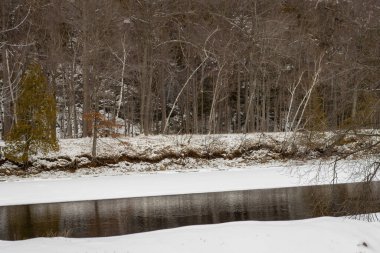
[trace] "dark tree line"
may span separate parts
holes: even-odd
[[[36,62],[41,64],[55,95],[58,113],[57,122],[62,138],[89,136],[102,122],[111,128],[120,123],[126,135],[139,129],[145,134],[170,133],[217,133],[271,131],[288,131],[301,129],[332,130],[357,126],[365,128],[378,128],[380,123],[380,4],[377,0],[343,1],[255,0],[251,1],[209,0],[160,1],[155,0],[2,0],[0,4],[1,100],[1,121],[4,136],[14,125],[16,113],[15,104],[20,92],[20,81],[29,64]]]

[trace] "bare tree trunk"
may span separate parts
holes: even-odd
[[[129,134],[129,129],[128,130],[127,132],[127,127],[129,128],[129,124],[130,126],[129,119],[130,111],[128,101],[128,86],[127,84],[124,91],[125,95],[124,93],[122,104],[123,103],[124,121],[124,134],[126,137],[128,132]]]
[[[4,110],[3,127],[3,138],[6,138],[12,126],[13,116],[12,105],[12,101],[9,95],[10,95],[11,91],[11,84],[9,81],[9,74],[6,61],[7,59],[6,47],[4,45],[2,49],[3,69],[3,80],[2,95],[3,93],[2,101]]]
[[[285,132],[291,131],[293,126],[293,120],[291,124],[290,122],[290,118],[292,111],[293,105],[295,98],[296,91],[298,86],[301,82],[304,72],[302,72],[299,77],[298,82],[291,88],[289,88],[290,95],[291,95],[289,104],[288,109],[288,110],[285,121]]]
[[[66,135],[68,138],[72,138],[73,134],[72,128],[73,130],[72,121],[72,107],[70,95],[70,80],[69,80],[67,89],[63,88],[65,93],[66,98],[65,102],[65,107],[67,107],[68,116],[67,117],[67,124]],[[68,102],[67,104],[66,102],[67,100]]]
[[[197,81],[195,78],[193,81],[193,94],[192,103],[193,111],[192,109],[193,117],[193,133],[196,134],[198,133],[198,94],[197,85]]]
[[[144,118],[145,123],[144,124],[144,133],[145,135],[149,135],[151,131],[153,123],[153,116],[151,104],[152,104],[152,92],[153,72],[153,66],[151,65],[152,63],[153,62],[149,61],[148,81],[147,86],[146,92],[147,92],[145,109]]]
[[[89,19],[89,9],[88,11],[89,5],[88,0],[82,0],[83,21],[83,25],[82,29],[83,35],[83,52],[82,57],[83,79],[83,101],[82,124],[82,128],[83,134],[82,132],[83,137],[87,137],[91,135],[91,131],[88,120],[85,119],[91,112],[91,89],[90,85],[89,56],[90,58],[89,45],[90,41],[89,40],[89,22],[91,22]]]
[[[134,125],[135,119],[135,100],[131,99],[130,106],[130,114],[131,118],[130,119],[131,123],[129,125],[131,136],[133,137],[135,133]]]
[[[241,132],[241,75],[239,65],[237,67],[238,74],[237,87],[237,105],[236,103],[237,111],[237,127],[236,132],[239,133]]]
[[[218,101],[220,91],[222,87],[223,82],[222,79],[222,72],[224,68],[225,64],[225,62],[223,62],[223,63],[219,68],[216,81],[214,86],[213,93],[212,101],[209,118],[208,127],[208,134],[215,133],[216,121],[216,116],[217,108],[216,108]]]
[[[229,100],[228,96],[225,103],[225,110],[223,111],[227,112],[225,114],[225,132],[227,133],[231,133],[231,107],[230,107],[228,102]]]
[[[165,124],[167,116],[166,113],[166,92],[164,80],[162,70],[161,71],[161,79],[160,92],[161,110],[161,133],[164,133]]]
[[[95,106],[93,116],[93,131],[92,138],[93,136],[92,149],[92,160],[95,161],[97,156],[97,148],[98,130],[98,118],[97,116],[99,108],[98,109],[99,105],[97,92],[95,92]]]
[[[190,125],[190,118],[189,101],[189,88],[185,89],[185,97],[184,106],[185,126],[185,133],[187,134],[189,133]]]
[[[140,129],[144,134],[148,134],[146,132],[146,114],[145,116],[146,110],[146,102],[147,96],[146,91],[147,93],[148,73],[148,68],[147,57],[148,51],[147,46],[145,46],[143,51],[143,55],[142,70],[140,84]]]
[[[63,132],[63,138],[69,137],[67,138],[72,138],[72,122],[71,117],[72,119],[70,104],[70,102],[67,102],[70,100],[69,96],[70,96],[69,92],[69,88],[65,86],[70,86],[65,84],[68,82],[64,76],[64,85],[62,85],[62,91],[64,99],[63,101],[63,105],[61,105],[61,109],[62,111],[61,113],[64,118],[66,116],[66,112],[67,110],[66,124],[66,128],[64,124],[59,126],[62,134]]]
[[[126,66],[127,53],[126,48],[124,37],[122,43],[123,53],[123,58],[118,58],[121,62],[122,66],[121,79],[120,86],[120,90],[119,99],[117,103],[117,108],[115,116],[115,118],[116,120],[119,116],[119,114],[121,106],[123,99],[125,87],[124,82],[124,78]]]
[[[6,63],[7,56],[6,53],[6,46],[2,44],[1,54],[2,52],[3,77],[2,95],[3,111],[4,115],[2,120],[3,124],[3,130],[2,135],[5,139],[11,128],[12,122],[11,102],[8,96],[7,97],[9,86],[10,88],[9,77],[8,68],[5,67]],[[2,27],[4,28],[6,27],[6,23],[7,9],[6,7],[7,1],[2,1]],[[5,34],[1,34],[4,38],[2,39],[6,40],[6,34],[4,33]]]
[[[266,105],[267,101],[266,96],[267,98],[266,89],[265,84],[266,86],[265,79],[265,73],[263,79],[263,80],[261,83],[261,87],[260,87],[262,91],[261,100],[261,108],[260,115],[261,113],[260,122],[260,131],[265,131],[266,127],[265,123],[266,121]]]
[[[201,99],[201,128],[200,133],[202,134],[204,133],[205,125],[205,121],[204,104],[204,92],[205,94],[204,88],[205,90],[204,83],[204,78],[205,80],[204,72],[205,66],[203,65],[201,69],[201,79],[200,83]]]
[[[353,100],[352,104],[351,117],[352,122],[355,122],[357,113],[357,109],[358,93],[358,86],[359,86],[357,81],[355,79],[354,90],[353,88],[352,102]]]
[[[244,133],[247,133],[251,131],[252,130],[249,128],[251,120],[252,122],[251,124],[253,125],[255,120],[253,116],[250,118],[251,113],[252,103],[254,99],[256,86],[256,79],[252,77],[251,76],[251,81],[249,82],[249,94],[247,91],[246,100],[247,98],[246,105],[246,116],[244,128]],[[246,87],[247,88],[248,90],[248,87]]]
[[[74,54],[73,62],[72,62],[71,66],[70,79],[68,83],[68,93],[69,103],[68,107],[69,111],[69,119],[67,119],[71,122],[69,123],[70,129],[68,134],[71,139],[73,136],[73,129],[74,131],[74,135],[76,138],[78,133],[77,118],[76,111],[75,98],[75,94],[74,75],[76,68],[76,63],[75,65],[76,59],[76,55]]]

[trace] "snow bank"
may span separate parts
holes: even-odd
[[[236,134],[214,135],[175,135],[141,136],[130,138],[102,138],[98,139],[97,159],[93,160],[91,156],[92,142],[91,138],[71,139],[60,139],[60,150],[46,155],[38,154],[34,156],[30,167],[26,169],[18,164],[5,160],[0,160],[0,181],[7,180],[11,177],[30,177],[47,171],[56,172],[76,172],[81,169],[93,174],[93,169],[106,171],[111,167],[118,167],[120,173],[129,173],[135,171],[187,170],[196,167],[209,166],[218,167],[222,164],[231,167],[250,166],[264,163],[281,162],[293,160],[307,160],[331,158],[339,154],[346,154],[348,159],[361,159],[365,156],[377,155],[380,151],[378,144],[375,149],[372,145],[379,140],[380,135],[366,135],[359,137],[355,135],[337,134],[331,132],[323,133],[300,133],[301,136],[294,145],[285,145],[284,142],[292,133],[271,133]],[[359,149],[364,151],[350,155],[351,151]],[[367,149],[362,147],[373,147]]]
[[[264,167],[242,170],[214,171],[183,173],[167,173],[145,174],[93,177],[67,178],[53,180],[49,179],[45,180],[41,179],[0,183],[0,192],[6,194],[0,194],[0,206],[22,204],[59,202],[70,201],[135,197],[207,192],[251,189],[292,186],[300,184],[297,176],[293,177],[286,173],[282,167]]]
[[[69,178],[39,178],[0,182],[0,206],[24,204],[59,202],[87,200],[122,198],[132,197],[165,195],[242,190],[288,187],[305,185],[330,184],[332,176],[331,167],[308,163],[303,165],[285,166],[276,166],[264,165],[240,168],[239,169],[219,168],[223,170],[208,170],[204,168],[196,172],[178,172],[174,173],[166,172],[147,174],[138,173],[126,175],[93,177],[94,175]],[[352,171],[357,168],[355,163],[351,164],[347,162],[342,165],[345,170],[338,174],[338,183],[361,182],[361,177],[352,177]]]
[[[322,253],[326,252],[333,253],[380,253],[380,223],[370,223],[361,221],[338,218],[325,217],[315,219],[292,221],[261,222],[251,221],[228,223],[213,225],[192,226],[130,235],[104,238],[71,239],[65,238],[40,238],[14,242],[6,241],[0,241],[0,253],[42,253],[46,252],[67,253],[97,252],[106,253],[150,253],[154,252],[177,253],[195,252],[200,253],[246,252],[287,253]]]
[[[293,133],[277,132],[269,132],[267,133],[233,134],[193,135],[162,135],[129,137],[113,138],[99,138],[98,143],[98,155],[101,157],[107,157],[125,154],[133,156],[137,155],[151,157],[159,156],[163,152],[169,152],[181,154],[187,150],[193,150],[198,151],[202,154],[220,151],[227,153],[237,150],[242,150],[260,146],[262,149],[274,149],[270,151],[276,152],[283,148],[283,142],[290,137]],[[342,152],[352,150],[358,145],[375,142],[379,140],[379,136],[358,137],[354,135],[341,135],[337,133],[329,132],[323,133],[299,133],[300,136],[295,144],[300,153],[306,152],[312,157],[318,154],[310,154],[309,152],[315,148],[322,150],[328,146],[332,145],[336,151]],[[61,149],[57,152],[49,154],[49,157],[58,157],[66,156],[72,158],[84,155],[90,155],[92,148],[92,138],[81,138],[79,139],[62,139],[59,141]],[[258,154],[255,158],[259,158],[264,154]],[[41,158],[41,155],[35,158]]]

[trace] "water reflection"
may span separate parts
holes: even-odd
[[[15,240],[44,236],[94,237],[120,235],[188,225],[206,224],[245,220],[288,220],[308,218],[320,216],[335,216],[375,212],[380,212],[380,181],[372,183],[343,184],[332,186],[314,186],[240,191],[148,197],[106,200],[27,205],[0,207],[0,239]]]

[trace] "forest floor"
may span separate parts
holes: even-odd
[[[0,160],[0,180],[3,181],[11,178],[36,177],[43,175],[58,176],[64,174],[92,175],[115,174],[146,173],[161,171],[197,171],[203,169],[237,168],[267,164],[289,164],[299,163],[303,164],[313,161],[333,160],[338,157],[348,160],[362,160],[369,159],[380,152],[379,145],[371,147],[374,143],[378,142],[380,138],[377,132],[368,130],[360,133],[334,132],[307,132],[300,133],[294,142],[289,142],[292,133],[266,133],[211,135],[165,135],[112,138],[100,138],[98,142],[96,159],[91,158],[92,138],[68,139],[59,139],[60,151],[46,154],[38,154],[32,157],[32,161],[28,167],[5,159]]]

